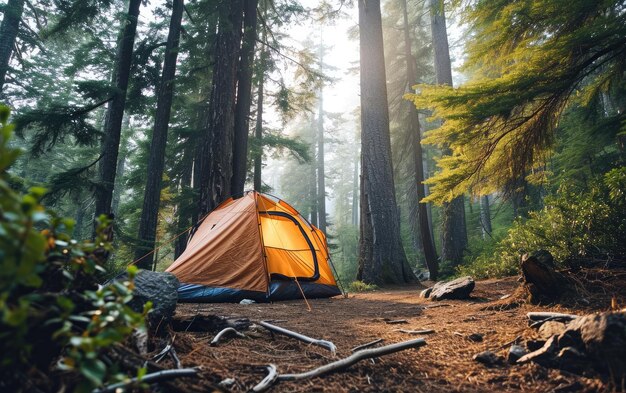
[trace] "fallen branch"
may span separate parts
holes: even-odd
[[[268,374],[263,380],[252,389],[253,392],[262,392],[268,389],[278,382],[283,381],[295,381],[318,377],[327,374],[345,369],[353,365],[362,360],[375,358],[412,348],[417,348],[426,345],[426,341],[422,338],[393,344],[377,348],[371,349],[360,350],[345,358],[325,365],[303,373],[295,374],[278,374],[275,366],[271,364],[266,367]],[[381,339],[363,345],[373,345],[383,340]]]
[[[227,335],[233,335],[233,334],[241,338],[248,338],[244,334],[231,327],[227,327],[219,332],[210,343],[210,346],[217,346],[217,345],[222,338]]]
[[[189,369],[169,370],[161,371],[146,375],[140,379],[136,377],[130,379],[130,380],[109,385],[102,388],[93,390],[92,393],[113,393],[120,389],[125,389],[138,382],[147,383],[151,383],[183,377],[196,376],[199,370],[196,368],[187,368]]]
[[[431,329],[415,330],[399,329],[397,329],[395,330],[403,333],[415,335],[418,334],[430,334],[435,333],[435,330]]]
[[[166,345],[163,350],[162,349],[159,353],[152,357],[156,364],[157,363],[163,359],[172,349],[173,348],[172,343],[170,343]]]
[[[558,320],[566,322],[571,321],[579,317],[578,315],[560,313],[548,312],[528,312],[527,317],[532,321],[539,321],[554,320]]]
[[[322,347],[328,349],[334,356],[336,352],[336,346],[330,341],[314,339],[278,326],[273,325],[264,321],[260,321],[259,325],[272,332],[280,334],[299,340],[303,342]]]
[[[450,304],[434,304],[436,305],[432,305],[424,306],[425,309],[431,309],[441,307],[449,307],[452,305]]]
[[[426,345],[426,341],[422,338],[393,344],[377,348],[361,350],[354,353],[348,357],[325,365],[303,373],[295,374],[284,374],[278,376],[277,381],[292,381],[308,379],[324,375],[333,372],[345,369],[362,360],[379,357],[408,349],[420,347]]]
[[[515,339],[512,340],[498,347],[497,350],[500,350],[517,343],[518,342],[522,339],[522,336],[516,336]]]
[[[384,341],[384,339],[380,338],[379,339],[360,345],[355,347],[351,349],[351,352],[354,352],[368,348],[373,346]]]
[[[250,390],[253,392],[262,392],[270,388],[276,381],[278,377],[278,374],[276,366],[272,364],[270,364],[265,367],[268,373],[263,380],[262,380]]]
[[[407,324],[408,322],[407,320],[403,319],[401,320],[386,320],[385,323],[388,324]]]
[[[176,351],[174,347],[172,347],[169,353],[169,354],[172,358],[175,364],[177,369],[182,369],[182,365],[180,360],[177,355]]]

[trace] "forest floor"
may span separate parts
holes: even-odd
[[[348,298],[317,299],[309,300],[311,311],[303,301],[288,301],[269,304],[180,304],[175,318],[192,318],[199,315],[217,315],[248,319],[252,321],[273,320],[275,324],[312,337],[331,341],[339,348],[335,358],[327,350],[278,335],[272,336],[262,328],[245,333],[254,338],[228,340],[216,347],[208,346],[216,332],[176,332],[175,347],[184,367],[202,366],[201,378],[180,380],[177,384],[184,391],[208,391],[224,379],[231,378],[236,382],[228,388],[232,391],[247,391],[264,377],[265,371],[257,366],[276,364],[279,373],[303,372],[350,355],[352,347],[382,338],[384,345],[421,337],[426,339],[428,345],[371,360],[364,360],[345,370],[321,377],[297,382],[281,382],[272,388],[273,392],[482,392],[490,391],[555,392],[603,391],[608,389],[607,385],[593,375],[583,377],[563,371],[547,369],[534,364],[514,365],[507,364],[489,368],[473,360],[474,354],[489,350],[506,357],[511,342],[519,336],[524,340],[536,337],[536,332],[528,327],[526,313],[530,311],[550,311],[582,314],[610,309],[613,295],[605,291],[595,295],[593,301],[581,308],[548,307],[525,305],[514,309],[498,311],[485,310],[486,306],[500,302],[502,296],[512,294],[519,285],[517,277],[477,281],[471,299],[435,302],[418,297],[421,287],[387,288],[370,292],[350,294]],[[418,337],[398,330],[434,329],[434,333]],[[472,342],[467,336],[476,333],[483,335],[483,342]],[[406,320],[407,324],[387,324],[391,320]],[[617,296],[624,302],[625,292]],[[625,289],[623,282],[615,288]]]

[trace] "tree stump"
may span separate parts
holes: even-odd
[[[549,252],[544,250],[540,250],[531,254],[524,254],[521,259],[521,267],[525,289],[526,289],[528,301],[533,304],[546,303],[551,303],[560,299],[563,294],[572,290],[572,286],[570,280],[565,276],[555,270],[553,259]]]

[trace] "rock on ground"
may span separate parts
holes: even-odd
[[[609,313],[593,314],[577,318],[568,324],[564,331],[554,335],[539,349],[526,355],[519,359],[518,363],[532,361],[547,367],[559,368],[567,371],[580,373],[592,367],[598,371],[609,375],[618,386],[626,379],[626,312]]]
[[[131,308],[138,312],[142,311],[145,303],[149,301],[152,302],[152,310],[148,315],[151,325],[168,322],[172,317],[177,306],[179,281],[173,274],[166,272],[154,272],[146,270],[140,270],[135,277],[134,281],[135,287],[133,294],[133,298],[129,304]]]
[[[432,288],[427,297],[433,300],[456,299],[467,299],[475,287],[475,283],[471,276],[467,276],[446,282],[437,282]]]

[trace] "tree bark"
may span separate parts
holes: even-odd
[[[448,203],[444,203],[442,210],[443,215],[442,220],[442,240],[441,259],[444,261],[450,261],[454,264],[459,264],[462,260],[463,252],[467,245],[467,235],[465,217],[464,197],[460,196]],[[435,63],[436,79],[438,84],[452,86],[452,75],[446,24],[444,5],[442,0],[430,0],[431,18],[431,25]],[[450,149],[444,146],[443,155],[447,155],[451,154]]]
[[[485,195],[480,198],[480,217],[482,236],[483,239],[486,239],[486,237],[491,235],[492,231],[489,196]]]
[[[264,84],[264,71],[261,66],[261,73],[259,77],[259,83],[257,93],[257,109],[255,129],[255,136],[258,146],[258,150],[255,154],[254,159],[254,177],[253,181],[255,190],[260,192],[262,187],[262,158],[263,122],[263,106]],[[263,59],[264,54],[260,55]]]
[[[141,0],[130,0],[127,14],[122,29],[122,35],[119,43],[113,80],[116,88],[116,92],[112,100],[108,105],[104,128],[104,138],[102,146],[102,157],[99,164],[99,185],[95,193],[96,203],[96,217],[102,214],[110,214],[114,186],[116,174],[116,169],[119,150],[122,123],[126,101],[126,96],[130,74],[131,63]]]
[[[4,8],[4,13],[2,23],[0,26],[0,97],[1,99],[7,73],[10,67],[9,66],[10,61],[18,34],[25,2],[24,0],[8,0],[8,1]]]
[[[155,240],[158,222],[158,216],[160,205],[160,199],[167,141],[167,137],[173,97],[179,44],[182,18],[184,7],[184,0],[173,0],[172,12],[171,16],[160,85],[158,92],[155,121],[149,151],[147,174],[147,181],[144,196],[143,205],[138,234],[139,243],[135,251],[135,259],[140,258],[155,247]],[[148,269],[152,264],[153,258],[151,254],[139,262],[137,267]]]
[[[191,226],[193,218],[198,214],[194,214],[193,206],[187,198],[180,200],[176,209],[177,223],[177,235],[180,234]],[[182,194],[189,190],[192,190],[193,156],[193,152],[186,149],[183,153],[183,166],[180,181],[180,188]],[[175,242],[174,259],[177,259],[184,251],[187,245],[189,232],[180,236]]]
[[[352,225],[357,226],[359,223],[359,168],[359,158],[358,154],[355,154],[354,167],[353,181],[352,200]]]
[[[432,239],[431,230],[428,219],[427,208],[427,204],[420,202],[425,198],[424,179],[423,156],[421,142],[421,133],[419,119],[419,115],[417,109],[412,103],[407,101],[405,104],[409,113],[409,132],[411,136],[413,166],[412,170],[414,174],[413,182],[416,188],[417,200],[410,201],[411,215],[417,219],[411,221],[418,224],[419,243],[428,269],[431,280],[436,280],[438,276],[438,259]],[[406,69],[407,71],[407,89],[410,90],[411,86],[417,82],[417,71],[415,63],[413,59],[409,29],[407,6],[406,0],[402,0],[404,32]]]
[[[232,0],[220,4],[220,13],[212,81],[212,88],[208,111],[205,118],[204,135],[200,165],[200,215],[202,216],[211,211],[220,203],[231,195],[231,183],[233,166],[234,114],[236,94],[237,74],[241,45],[243,10],[243,0]]]
[[[318,220],[318,228],[326,235],[326,215],[325,196],[326,198],[325,185],[324,150],[324,120],[323,97],[323,88],[320,88],[319,94],[318,107],[317,132],[317,177],[318,181],[317,186],[317,206],[319,219]],[[319,56],[319,63],[320,73],[323,73],[323,43],[320,41]]]
[[[416,278],[409,266],[402,246],[396,201],[391,156],[389,121],[380,4],[380,0],[360,0],[359,5],[361,113],[361,154],[362,160],[361,211],[361,228],[358,278],[363,281],[377,284],[415,282]]]
[[[310,216],[310,220],[311,224],[317,227],[318,225],[318,198],[317,181],[316,148],[316,133],[311,126],[311,131],[312,133],[310,141],[311,141],[311,155],[312,161],[309,165],[309,196]]]
[[[235,196],[243,194],[245,182],[247,175],[247,165],[249,122],[251,102],[252,73],[253,69],[254,52],[257,35],[257,8],[258,0],[244,0],[244,29],[240,64],[239,62],[237,99],[235,111],[234,136],[233,149],[233,174],[231,184],[231,194]]]

